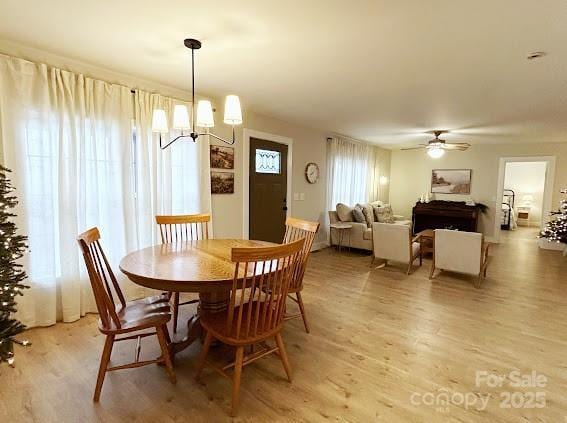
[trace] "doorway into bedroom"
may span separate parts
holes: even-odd
[[[496,222],[501,235],[500,239],[505,242],[510,239],[520,237],[535,238],[545,222],[551,206],[551,189],[547,189],[550,178],[549,172],[550,160],[546,158],[538,160],[537,158],[518,158],[501,161],[501,199],[500,215]]]

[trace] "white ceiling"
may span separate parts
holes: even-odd
[[[182,44],[184,37],[200,38],[204,48],[197,53],[197,92],[221,97],[229,93],[239,94],[245,107],[289,121],[387,145],[409,144],[429,139],[421,132],[435,128],[456,130],[444,139],[480,143],[567,141],[567,0],[372,0],[200,1],[178,0],[1,0],[0,5],[0,37],[125,73],[189,90],[189,54]],[[541,60],[529,62],[525,58],[528,53],[539,49],[549,53]]]

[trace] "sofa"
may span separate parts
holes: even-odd
[[[392,210],[390,206],[379,201],[365,204],[358,204],[352,207],[339,203],[336,209],[329,211],[329,216],[330,224],[337,223],[348,223],[352,225],[350,232],[350,247],[369,251],[373,251],[372,223],[378,221],[381,211]],[[411,221],[406,219],[402,216],[392,214],[389,217],[388,223],[393,223],[410,225]],[[361,206],[365,212],[365,222],[356,221],[353,212],[357,206]],[[338,245],[339,236],[338,231],[331,229],[330,234],[330,245]],[[349,235],[343,241],[343,245],[348,246]]]

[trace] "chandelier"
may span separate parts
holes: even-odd
[[[235,143],[235,125],[242,125],[242,115],[239,97],[235,95],[229,95],[226,97],[224,114],[224,123],[232,126],[232,140],[227,140],[208,131],[214,126],[213,108],[210,101],[206,100],[199,100],[195,116],[195,69],[194,64],[195,50],[201,49],[201,42],[195,39],[184,39],[184,45],[191,50],[191,67],[192,89],[191,115],[189,115],[186,105],[175,105],[173,113],[173,129],[181,131],[181,134],[168,142],[164,146],[162,143],[162,135],[169,132],[167,116],[165,110],[161,109],[154,109],[152,119],[152,131],[159,134],[159,145],[162,150],[166,148],[179,139],[189,137],[195,142],[200,135],[208,135],[226,143],[231,145]],[[205,129],[205,132],[198,132],[197,127]]]

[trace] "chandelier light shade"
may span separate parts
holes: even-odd
[[[235,95],[228,95],[225,102],[224,123],[231,125],[238,125],[242,124],[242,115],[239,97]]]
[[[435,147],[431,148],[428,148],[427,150],[427,154],[432,158],[436,159],[442,157],[445,153],[444,149],[439,147]]]
[[[206,100],[199,100],[197,108],[197,118],[196,122],[197,127],[210,128],[214,127],[214,121],[212,105],[210,101]]]
[[[152,128],[153,132],[160,133],[167,133],[168,131],[167,117],[165,111],[161,109],[157,109],[153,111],[152,122]]]
[[[175,105],[174,109],[173,122],[173,128],[179,130],[191,130],[188,111],[186,105]]]
[[[214,118],[212,105],[210,101],[206,100],[200,100],[195,111],[195,97],[195,50],[201,49],[201,42],[194,39],[184,39],[184,45],[191,50],[191,60],[192,94],[191,113],[189,115],[186,105],[175,105],[173,113],[173,129],[181,131],[181,134],[168,142],[164,145],[162,142],[162,134],[168,133],[168,120],[165,110],[161,109],[154,109],[152,119],[152,131],[159,134],[159,143],[161,149],[165,149],[179,139],[189,137],[195,142],[200,135],[207,135],[231,145],[235,143],[235,126],[243,123],[241,107],[239,97],[235,95],[231,95],[227,96],[225,104],[224,123],[232,126],[232,139],[228,140],[218,136],[208,131],[208,128],[214,127]],[[203,128],[207,128],[207,132],[201,133],[197,132],[197,127]]]

